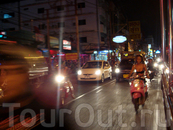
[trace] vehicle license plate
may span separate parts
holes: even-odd
[[[130,74],[123,74],[123,78],[127,78],[129,75]]]
[[[90,78],[90,76],[88,75],[86,75],[85,78]]]

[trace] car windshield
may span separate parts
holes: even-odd
[[[134,63],[134,59],[125,59],[127,60],[122,60],[120,64],[121,65],[133,65]]]
[[[82,67],[85,68],[101,68],[102,66],[102,62],[88,62]]]

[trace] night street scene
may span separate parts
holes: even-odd
[[[173,0],[1,0],[0,3],[0,130],[87,130],[173,130],[173,53],[172,49],[173,21]]]

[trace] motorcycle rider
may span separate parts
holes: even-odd
[[[148,59],[147,69],[148,67],[150,71],[151,70],[155,70],[154,69],[153,63],[154,64],[152,59]]]
[[[68,83],[69,88],[71,92],[71,97],[74,98],[75,98],[73,85],[72,84],[68,75],[69,75],[68,71],[69,73],[69,68],[67,66],[65,62],[61,62],[60,70],[58,67],[58,72],[59,70],[61,74],[62,73],[66,78],[66,82]]]
[[[136,64],[133,65],[131,70],[127,78],[128,80],[134,71],[135,69],[136,73],[137,74],[141,77],[145,76],[144,75],[144,73],[145,71],[148,79],[149,77],[146,65],[144,64],[143,57],[141,55],[137,55],[136,58]],[[145,83],[145,78],[144,81]]]

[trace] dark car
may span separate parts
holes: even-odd
[[[128,73],[129,74],[134,63],[134,59],[122,59],[120,63],[115,69],[116,82],[117,81],[121,80],[119,79],[124,79],[128,77]]]

